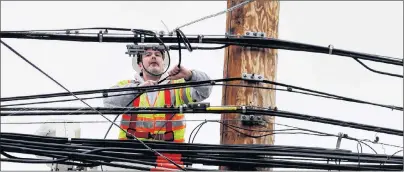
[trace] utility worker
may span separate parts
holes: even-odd
[[[184,114],[122,114],[120,127],[135,136],[141,140],[156,140],[178,142],[184,142],[184,137],[186,125],[184,119]],[[165,78],[168,74],[162,74],[166,68],[168,61],[167,54],[162,46],[154,45],[146,45],[143,54],[139,54],[132,58],[132,66],[136,72],[134,79],[121,81],[111,88],[118,88],[157,85],[159,80]],[[210,96],[212,86],[203,86],[199,87],[191,87],[169,90],[165,90],[154,92],[148,92],[143,94],[133,101],[129,107],[151,107],[178,106],[192,102],[199,102],[204,100]],[[182,66],[176,66],[169,71],[167,80],[159,84],[176,83],[181,83],[191,81],[195,81],[210,80],[210,77],[205,73],[200,71],[188,69]],[[108,97],[104,99],[104,106],[109,107],[125,107],[138,95],[134,94]],[[124,131],[120,130],[119,135],[119,139],[123,140],[130,139],[130,135],[127,135]],[[125,94],[129,92],[120,92],[111,94]],[[131,121],[138,121],[136,122],[129,122]]]

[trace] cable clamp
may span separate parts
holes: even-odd
[[[266,37],[266,33],[264,32],[258,32],[246,31],[244,35],[242,37],[257,38],[264,38]]]
[[[165,34],[163,30],[160,30],[162,31],[158,31],[160,32],[158,33],[160,37],[163,37],[164,35]]]
[[[254,115],[250,114],[250,115],[245,114],[241,114],[240,116],[240,120],[243,126],[244,125],[248,126],[257,125],[265,125],[265,121],[263,120],[263,116],[261,115]]]
[[[202,35],[198,35],[199,43],[202,43],[202,40],[204,36]]]
[[[262,82],[264,79],[265,78],[261,75],[255,74],[242,73],[241,78],[244,80],[255,82]]]
[[[98,36],[100,44],[101,43],[103,39],[103,35],[102,31],[99,31]]]
[[[328,47],[329,49],[329,54],[331,55],[334,47],[332,47],[334,46],[330,44]]]
[[[210,103],[208,102],[200,102],[196,103],[191,103],[187,104],[187,107],[194,110],[201,110],[205,111],[206,109],[206,108],[210,107]]]
[[[242,112],[244,115],[246,112],[246,106],[241,106]]]
[[[141,43],[144,43],[145,35],[141,34],[143,35],[140,35],[141,41]]]
[[[158,45],[150,44],[144,45],[128,44],[127,47],[127,52],[124,53],[129,55],[129,57],[133,56],[134,57],[138,54],[144,54],[147,48],[148,49],[152,49],[156,51],[164,51],[165,49],[166,48],[162,45]]]
[[[338,135],[337,144],[336,145],[336,149],[340,149],[340,145],[341,145],[342,138],[348,138],[348,135],[341,132],[339,132]]]

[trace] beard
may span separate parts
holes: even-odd
[[[145,69],[147,69],[147,71],[155,75],[159,75],[157,74],[163,75],[161,73],[163,72],[163,68],[158,66],[149,66]]]

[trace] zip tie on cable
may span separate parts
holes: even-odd
[[[98,36],[100,44],[101,43],[103,38],[103,34],[102,31],[99,31]]]
[[[145,36],[142,34],[141,36],[140,34],[141,42],[142,43],[144,43]]]
[[[330,44],[328,47],[329,49],[329,54],[331,55],[334,47],[332,47],[334,46]]]
[[[202,35],[198,35],[199,43],[202,43],[202,40],[204,36]]]

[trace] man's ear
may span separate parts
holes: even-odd
[[[143,67],[142,63],[138,63],[139,68],[140,68],[142,71]]]

